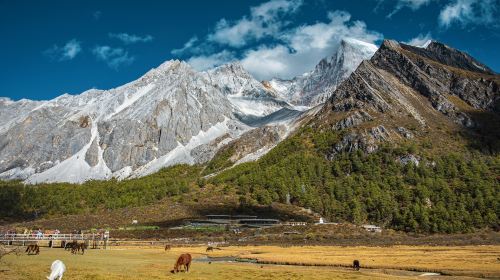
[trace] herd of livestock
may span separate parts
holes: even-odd
[[[188,272],[191,265],[192,260],[192,256],[188,253],[184,253],[179,256],[173,268],[170,272],[173,273],[184,272]],[[59,260],[57,260],[52,263],[51,268],[51,275],[46,278],[52,280],[62,279],[63,275],[66,270],[66,268],[63,262]],[[81,254],[84,254],[84,252],[87,247],[85,243],[79,243],[76,241],[65,243],[64,250],[71,250],[71,254],[76,254],[81,251]],[[28,245],[25,252],[29,255],[33,254],[38,255],[40,252],[40,247],[36,244]],[[354,270],[360,270],[360,264],[359,260],[354,260],[352,266]],[[215,250],[220,250],[222,249],[217,247],[211,246],[206,247],[206,252],[212,252]],[[164,250],[169,252],[172,248],[172,245],[167,244]]]
[[[64,249],[68,251],[69,251],[70,249],[72,254],[76,254],[80,251],[82,255],[83,253],[84,255],[85,249],[87,249],[87,245],[84,243],[79,243],[76,241],[71,241],[73,242],[69,242],[64,245]],[[28,245],[25,251],[28,255],[33,255],[31,254],[37,255],[40,253],[40,249],[39,245],[35,244],[31,244],[29,245]]]

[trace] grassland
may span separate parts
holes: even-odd
[[[0,278],[8,280],[15,279],[42,279],[49,274],[50,263],[56,259],[62,260],[67,266],[66,279],[237,279],[422,279],[421,272],[395,270],[391,268],[417,268],[422,271],[441,271],[453,276],[434,277],[433,279],[467,279],[465,275],[480,277],[500,277],[500,264],[497,259],[500,255],[500,246],[433,247],[419,246],[373,247],[343,247],[321,246],[299,247],[255,246],[235,247],[234,245],[207,254],[212,257],[230,256],[256,259],[265,262],[290,263],[310,265],[332,265],[330,266],[311,266],[283,265],[213,262],[199,261],[206,258],[205,247],[174,247],[170,252],[164,252],[161,247],[141,248],[132,248],[118,247],[107,250],[89,250],[83,255],[73,255],[61,249],[51,249],[43,248],[39,256],[18,256],[8,255],[0,265]],[[190,252],[195,260],[189,273],[170,274],[175,259],[181,252]],[[359,259],[362,266],[375,268],[371,269],[363,268],[358,272],[333,265],[349,265],[354,258]]]

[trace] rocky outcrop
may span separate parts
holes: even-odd
[[[360,111],[356,111],[345,118],[337,122],[333,127],[336,130],[342,130],[348,128],[357,126],[365,122],[372,120],[372,117],[367,113],[361,110]]]
[[[404,83],[429,99],[435,109],[452,118],[457,122],[471,128],[474,124],[470,117],[459,109],[453,102],[448,99],[446,95],[453,95],[457,96],[475,109],[490,110],[496,110],[499,98],[498,75],[493,75],[492,71],[466,54],[436,42],[432,42],[425,49],[410,46],[386,40],[370,61],[377,67],[386,70]]]
[[[344,137],[332,147],[330,158],[341,152],[348,152],[359,149],[372,153],[381,142],[405,139],[414,139],[419,135],[423,135],[436,128],[436,123],[446,124],[450,122],[457,124],[462,128],[471,131],[483,125],[480,118],[474,116],[489,114],[493,121],[498,119],[500,94],[499,85],[500,77],[483,64],[464,53],[437,42],[432,42],[425,48],[414,47],[386,39],[370,60],[363,61],[357,69],[335,90],[318,114],[317,126],[325,122],[334,129],[342,132]],[[410,132],[405,126],[412,125],[416,132]],[[371,117],[363,117],[361,111]]]

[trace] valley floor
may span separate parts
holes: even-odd
[[[0,264],[0,278],[8,280],[15,279],[44,279],[49,273],[51,263],[56,259],[62,260],[67,268],[64,279],[427,279],[471,279],[475,277],[500,278],[500,244],[486,246],[413,246],[367,247],[312,246],[294,247],[258,246],[237,246],[223,247],[207,254],[204,247],[174,247],[171,251],[165,252],[162,247],[112,247],[107,250],[89,250],[83,255],[74,255],[62,249],[53,249],[43,248],[39,256],[11,255],[4,258]],[[183,252],[192,253],[194,260],[190,272],[173,275],[169,272],[172,268],[176,257]],[[209,257],[247,258],[267,262],[263,264],[213,261],[209,263]],[[362,267],[360,272],[339,266],[351,264],[353,259],[359,259]],[[447,276],[420,276],[426,272],[440,272]],[[271,263],[284,264],[289,265],[276,265]]]

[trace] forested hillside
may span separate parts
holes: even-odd
[[[475,228],[498,225],[500,213],[500,156],[485,156],[478,153],[452,153],[445,155],[433,155],[430,148],[426,148],[416,144],[404,144],[399,147],[387,145],[374,153],[368,154],[359,150],[353,153],[343,153],[330,161],[325,158],[325,152],[340,137],[332,132],[316,132],[311,128],[303,130],[279,145],[259,161],[239,165],[222,173],[210,180],[216,184],[226,184],[239,189],[245,203],[269,204],[274,201],[286,202],[288,196],[289,202],[311,208],[325,215],[329,220],[341,222],[346,221],[359,224],[369,222],[404,231],[433,232],[458,232],[469,231]],[[419,158],[418,165],[405,159],[412,157]]]
[[[258,161],[245,163],[224,171],[211,178],[202,179],[203,167],[182,165],[164,169],[156,174],[137,179],[121,181],[90,181],[81,185],[61,184],[23,185],[19,182],[2,182],[0,189],[0,213],[3,218],[17,219],[77,213],[99,209],[112,209],[151,204],[165,197],[195,190],[209,184],[213,184],[236,189],[242,204],[257,205],[268,205],[274,202],[290,203],[310,208],[323,215],[329,220],[338,222],[373,223],[403,231],[430,232],[466,232],[478,228],[498,226],[500,211],[500,194],[499,190],[500,156],[487,156],[472,152],[443,155],[433,155],[430,148],[415,144],[403,144],[398,147],[385,146],[375,153],[368,154],[359,150],[353,153],[344,153],[328,161],[325,156],[329,148],[340,136],[332,132],[318,132],[310,128],[305,128],[283,142]],[[411,161],[404,161],[411,155],[419,159],[417,165]],[[214,163],[224,161],[217,157],[208,165],[214,168]],[[219,155],[224,158],[224,151]]]

